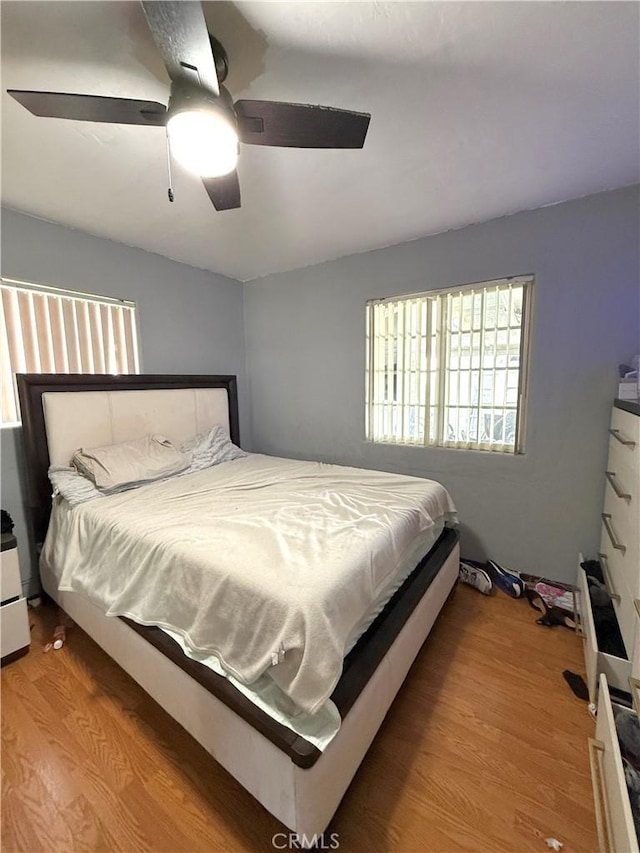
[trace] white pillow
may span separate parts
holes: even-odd
[[[232,443],[224,429],[218,425],[207,432],[199,434],[190,439],[180,447],[180,452],[186,455],[190,455],[191,461],[187,474],[205,469],[227,461],[231,461],[237,458],[246,457],[248,454]]]
[[[179,452],[168,439],[160,435],[148,435],[143,438],[108,446],[90,449],[80,449],[73,455],[72,464],[99,489],[105,493],[128,484],[141,483],[168,477],[186,469],[189,464],[189,459]]]
[[[78,472],[74,467],[57,467],[51,466],[48,472],[48,476],[53,488],[54,496],[61,495],[72,507],[95,498],[104,497],[91,481]]]

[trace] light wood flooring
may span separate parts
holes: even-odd
[[[595,728],[585,703],[574,697],[561,676],[564,668],[583,673],[581,640],[563,627],[544,628],[535,624],[536,614],[524,601],[512,601],[501,594],[489,599],[462,585],[437,622],[327,832],[339,833],[340,851],[433,851],[547,852],[546,837],[558,838],[564,845],[563,852],[597,850],[586,741]],[[72,628],[62,651],[42,652],[56,619],[50,606],[31,611],[32,645],[29,655],[2,669],[2,852],[149,851],[273,851],[272,836],[285,830],[78,628]]]

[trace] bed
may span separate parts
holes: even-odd
[[[432,531],[434,540],[418,541],[425,553],[411,556],[417,565],[404,572],[349,647],[337,677],[333,672],[329,704],[339,713],[339,729],[322,745],[264,710],[233,682],[186,653],[181,638],[154,624],[143,624],[125,608],[105,615],[105,606],[68,583],[61,583],[55,560],[43,560],[41,578],[44,590],[175,719],[266,808],[302,839],[312,839],[324,832],[438,614],[456,585],[459,560],[457,529],[443,524]],[[161,432],[177,443],[218,423],[240,445],[236,384],[234,376],[154,376],[18,375],[32,524],[37,543],[43,543],[51,515],[51,487],[47,477],[48,466],[66,464],[77,447],[95,447],[139,438],[150,432]],[[257,456],[224,464],[234,466],[232,483],[226,469],[215,472],[216,488],[226,475],[225,487],[234,497],[247,489],[246,479],[257,466],[270,482],[288,468],[286,462]],[[102,506],[134,517],[133,507],[140,495],[106,500]],[[295,677],[282,688],[314,710],[315,694],[295,693]],[[310,463],[288,462],[289,468],[308,486]],[[167,493],[175,501],[175,483],[158,485],[146,495]],[[409,478],[397,478],[401,487],[410,488]],[[205,473],[193,476],[193,482],[205,482]],[[116,560],[106,571],[116,571],[122,561]],[[334,492],[322,485],[320,494],[332,496]],[[377,567],[376,583],[385,574]],[[95,521],[97,512],[84,512]]]

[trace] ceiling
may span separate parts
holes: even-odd
[[[205,2],[209,30],[225,44],[231,64],[227,86],[236,97],[315,103],[368,112],[373,116],[363,151],[300,150],[242,146],[239,165],[242,209],[216,213],[198,179],[174,167],[175,204],[168,203],[165,138],[162,129],[83,123],[34,117],[6,94],[7,87],[75,92],[168,101],[168,78],[138,4],[133,2],[2,2],[2,202],[6,206],[242,280],[301,267],[639,181],[639,4],[626,2],[553,2]]]

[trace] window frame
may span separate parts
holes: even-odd
[[[135,366],[135,372],[124,374],[114,374],[110,373],[105,375],[138,375],[143,373],[143,369],[138,306],[134,300],[126,300],[118,297],[104,296],[84,291],[67,289],[51,285],[38,283],[1,275],[0,283],[3,287],[16,291],[29,292],[39,295],[70,299],[79,302],[91,303],[106,306],[116,306],[128,309],[133,312],[133,321],[131,325],[131,338],[133,346],[132,355]],[[21,427],[21,422],[16,380],[16,372],[22,371],[12,371],[11,381],[17,415],[19,419],[14,421],[0,421],[0,429]],[[51,371],[31,371],[26,372],[46,374]],[[72,376],[72,371],[58,371]],[[99,375],[96,371],[88,375]],[[52,330],[50,324],[47,329]],[[8,329],[3,334],[8,334]]]
[[[389,446],[416,447],[461,450],[484,453],[497,453],[508,456],[524,455],[525,450],[528,395],[531,363],[532,321],[535,287],[535,274],[522,274],[497,279],[478,281],[447,287],[367,300],[365,331],[366,348],[365,391],[365,434],[367,442]],[[446,324],[444,315],[438,321],[439,348],[437,374],[439,389],[437,404],[424,405],[427,418],[431,407],[435,409],[436,417],[443,422],[437,426],[435,439],[431,441],[429,425],[425,425],[424,436],[416,440],[408,440],[402,437],[374,437],[374,419],[375,415],[374,396],[375,373],[374,368],[376,339],[372,331],[374,307],[386,303],[395,304],[405,301],[424,299],[429,303],[444,296],[508,286],[522,285],[522,313],[520,325],[520,341],[515,433],[514,446],[505,447],[504,443],[486,446],[477,446],[478,442],[446,441],[443,428],[446,406],[444,391],[447,373],[444,355],[447,345],[447,334],[441,333]]]

